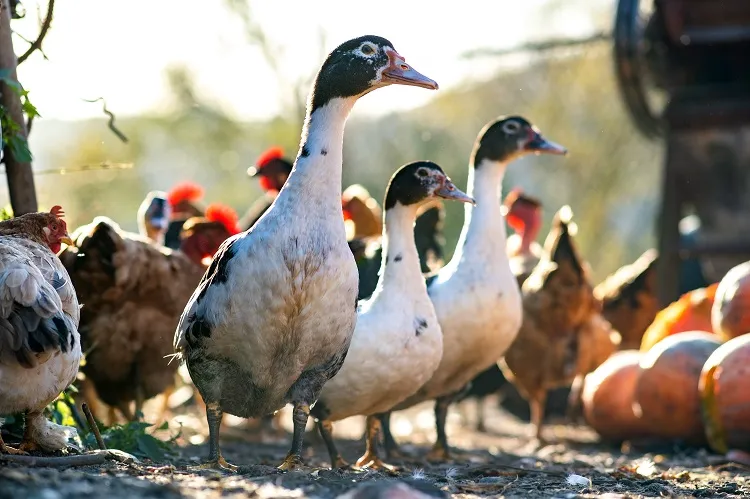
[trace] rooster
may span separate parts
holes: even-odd
[[[172,336],[182,310],[206,269],[206,264],[224,240],[239,231],[236,214],[228,207],[208,205],[205,217],[191,217],[184,224],[180,250],[173,251],[138,235],[125,232],[114,222],[101,216],[74,232],[75,245],[61,254],[61,259],[70,273],[80,301],[85,305],[81,317],[81,336],[87,356],[83,372],[93,384],[100,399],[111,407],[116,407],[126,419],[131,420],[142,411],[144,401],[172,388],[177,368],[176,363],[168,364],[164,357],[172,352]],[[131,409],[131,402],[135,402],[135,413]]]
[[[171,249],[179,249],[181,245],[181,236],[184,223],[190,218],[195,217],[202,217],[204,214],[204,209],[198,202],[203,198],[204,192],[203,188],[199,185],[192,182],[186,181],[176,184],[167,194],[167,199],[171,213],[169,224],[166,232],[164,245]]]
[[[16,454],[34,450],[54,451],[66,447],[68,433],[74,429],[53,424],[43,416],[43,409],[75,380],[82,354],[80,336],[77,330],[80,316],[78,301],[69,275],[55,254],[60,251],[62,243],[71,244],[61,207],[55,205],[49,213],[30,213],[0,222],[0,414],[24,412],[26,416],[26,427],[20,449],[9,448],[0,437],[0,452]]]
[[[248,176],[257,177],[264,195],[253,203],[241,220],[240,226],[243,231],[250,229],[271,205],[288,178],[293,166],[291,162],[285,158],[283,149],[277,146],[273,146],[264,152],[256,161],[255,166],[251,166],[247,171]]]

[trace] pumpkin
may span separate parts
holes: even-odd
[[[712,311],[712,317],[713,331],[725,341],[750,332],[750,261],[736,266],[729,271],[719,283]]]
[[[640,363],[641,372],[636,383],[634,397],[636,414],[641,417],[660,440],[680,440],[690,443],[702,444],[705,440],[702,421],[700,397],[698,387],[702,369],[707,359],[721,344],[719,338],[709,332],[691,331],[665,338],[642,356]]]
[[[648,436],[649,430],[642,419],[638,418],[633,410],[633,401],[635,385],[640,372],[640,361],[642,354],[636,350],[624,350],[615,353],[611,356],[596,369],[585,377],[582,398],[584,416],[589,425],[605,440],[620,441],[632,438]]]
[[[653,322],[644,333],[641,344],[640,350],[646,352],[662,339],[675,334],[690,331],[704,331],[709,332],[713,331],[711,317],[716,292],[719,284],[715,283],[706,288],[700,288],[684,294],[677,300],[658,313]]]
[[[730,340],[718,348],[706,361],[701,373],[699,388],[701,398],[703,419],[707,441],[715,451],[724,454],[731,448],[750,450],[750,393],[747,388],[750,383],[750,335],[744,335]]]

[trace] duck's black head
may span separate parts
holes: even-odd
[[[524,118],[520,116],[513,116],[507,117],[503,116],[487,124],[480,132],[475,147],[473,165],[477,168],[485,159],[501,162],[508,162],[520,156],[533,153],[538,154],[544,153],[549,154],[563,155],[567,154],[567,150],[562,146],[544,138],[536,127]]]
[[[385,209],[389,210],[399,204],[406,206],[419,204],[431,198],[437,197],[471,203],[475,201],[456,187],[438,164],[428,161],[418,161],[403,166],[392,176],[386,190]]]
[[[314,86],[310,113],[324,105],[334,98],[359,97],[377,88],[392,84],[412,85],[430,89],[438,89],[437,83],[413,69],[395,49],[390,41],[382,37],[367,35],[343,43],[329,54],[318,73]]]
[[[151,191],[144,199],[139,208],[138,213],[139,222],[146,230],[150,238],[156,233],[166,231],[171,215],[171,207],[164,192],[158,191]]]

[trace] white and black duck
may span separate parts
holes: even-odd
[[[480,131],[471,156],[467,193],[475,198],[477,206],[467,205],[465,222],[453,257],[449,263],[428,280],[428,292],[436,311],[443,333],[444,347],[441,363],[430,380],[413,396],[397,406],[397,411],[427,400],[436,400],[435,409],[437,440],[430,457],[436,459],[447,459],[448,451],[445,423],[449,405],[461,396],[472,379],[500,359],[516,337],[522,321],[521,294],[506,253],[507,237],[500,201],[502,182],[508,164],[521,156],[534,153],[565,154],[565,148],[543,138],[538,129],[521,116],[499,117],[488,124]],[[391,456],[397,452],[389,426],[389,412],[381,416],[386,447]]]
[[[219,428],[224,412],[241,417],[262,417],[292,403],[294,431],[291,448],[280,469],[291,469],[300,464],[304,431],[311,405],[316,401],[323,385],[339,371],[347,353],[356,322],[358,277],[353,255],[347,246],[341,201],[343,139],[345,122],[357,99],[373,90],[393,83],[436,89],[438,84],[411,68],[385,38],[368,35],[345,42],[330,53],[318,73],[309,100],[299,151],[293,170],[273,204],[250,229],[224,242],[184,311],[175,335],[175,349],[185,361],[192,379],[206,403],[209,429],[209,465],[230,469],[219,450]]]
[[[380,435],[378,414],[388,410],[414,393],[431,377],[442,357],[442,333],[431,301],[428,295],[415,242],[414,226],[419,206],[436,197],[472,203],[471,198],[455,187],[439,166],[426,160],[405,165],[394,174],[386,190],[382,264],[379,281],[371,298],[361,303],[356,327],[347,358],[338,374],[326,384],[312,412],[322,437],[327,444],[333,468],[347,466],[337,450],[332,437],[332,422],[356,415],[367,415],[366,453],[356,462],[359,467],[387,467],[376,453],[376,442]]]

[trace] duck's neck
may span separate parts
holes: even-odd
[[[378,283],[373,298],[383,292],[387,296],[397,292],[410,293],[422,291],[426,293],[426,289],[414,237],[414,226],[418,205],[405,206],[397,203],[394,207],[386,211],[382,242],[382,263]]]
[[[292,197],[295,205],[301,201],[314,204],[320,208],[341,210],[341,204],[343,149],[343,139],[346,120],[355,102],[355,98],[334,98],[324,105],[307,114],[302,132],[299,152],[293,168],[277,199],[282,202]]]
[[[465,204],[465,220],[452,262],[455,266],[464,258],[479,261],[496,255],[500,258],[507,258],[506,253],[507,237],[505,225],[501,210],[500,202],[502,182],[507,164],[485,159],[478,165],[470,167],[467,189],[467,193],[475,199],[476,205]]]

